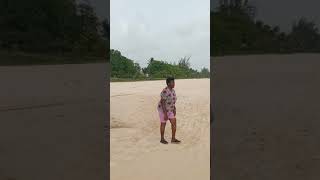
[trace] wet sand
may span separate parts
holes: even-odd
[[[210,110],[209,106],[210,102],[210,79],[194,79],[192,80],[176,80],[176,91],[178,98],[176,106],[177,108],[177,137],[183,142],[180,144],[170,144],[166,145],[160,144],[159,119],[156,108],[158,103],[161,90],[165,87],[165,81],[125,82],[111,83],[110,87],[111,119],[110,143],[111,147],[110,151],[111,180],[122,180],[126,179],[137,180],[176,180],[180,179],[187,180],[193,180],[197,179],[206,180],[210,180]],[[168,121],[166,128],[165,136],[168,141],[171,137],[171,127]]]

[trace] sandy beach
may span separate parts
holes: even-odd
[[[106,63],[99,64],[86,64],[60,65],[0,67],[0,80],[1,84],[0,93],[0,180],[18,180],[22,179],[27,180],[94,180],[107,179],[106,168],[106,144],[104,128],[107,120],[107,116],[108,84],[106,79],[107,67]]]
[[[320,113],[319,109],[320,91],[320,54],[293,54],[291,55],[266,55],[234,56],[213,58],[211,62],[217,74],[213,79],[213,96],[215,109],[215,120],[213,126],[213,147],[214,152],[213,171],[213,179],[235,180],[282,180],[286,179],[295,180],[319,180],[320,154],[320,136],[319,125]]]
[[[182,140],[182,144],[170,144],[166,145],[160,144],[159,121],[158,114],[156,110],[160,92],[165,86],[165,81],[123,82],[110,83],[110,101],[111,105],[110,110],[111,121],[110,140],[110,166],[111,180],[122,180],[126,179],[137,180],[175,180],[179,179],[188,180],[210,180],[210,118],[210,79],[194,79],[192,80],[176,80],[176,85],[175,89],[178,96],[177,107],[177,138]],[[170,123],[167,123],[165,135],[166,139],[170,141],[171,133],[171,128]]]

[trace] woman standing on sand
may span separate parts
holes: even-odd
[[[158,109],[160,120],[160,130],[161,138],[160,142],[164,144],[168,144],[168,143],[164,138],[164,134],[165,130],[166,122],[168,119],[171,123],[172,135],[171,143],[180,143],[180,141],[175,138],[176,128],[176,109],[175,105],[177,98],[174,90],[175,84],[174,78],[169,76],[166,80],[167,87],[163,89],[160,95],[161,99],[159,103],[158,104]]]

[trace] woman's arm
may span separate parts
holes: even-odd
[[[162,109],[165,114],[167,113],[165,105],[165,100],[163,99],[161,99],[161,105]]]
[[[165,100],[163,99],[161,99],[161,105],[164,115],[165,120],[169,119],[168,118],[167,115],[167,111],[165,105]]]

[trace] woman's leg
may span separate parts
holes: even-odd
[[[176,130],[176,118],[172,118],[174,119],[170,119],[172,132],[172,140],[177,139],[175,138]]]
[[[164,135],[166,123],[162,123],[161,121],[160,129],[161,139],[162,141],[164,139]]]
[[[180,143],[180,141],[176,139],[175,135],[176,133],[176,118],[172,118],[171,120],[170,118],[172,133],[172,137],[171,142],[176,143]]]
[[[164,115],[162,110],[161,110],[159,106],[158,109],[160,120],[160,130],[161,138],[160,142],[164,144],[168,144],[168,143],[164,138],[164,134],[165,130],[166,122],[164,119]]]

